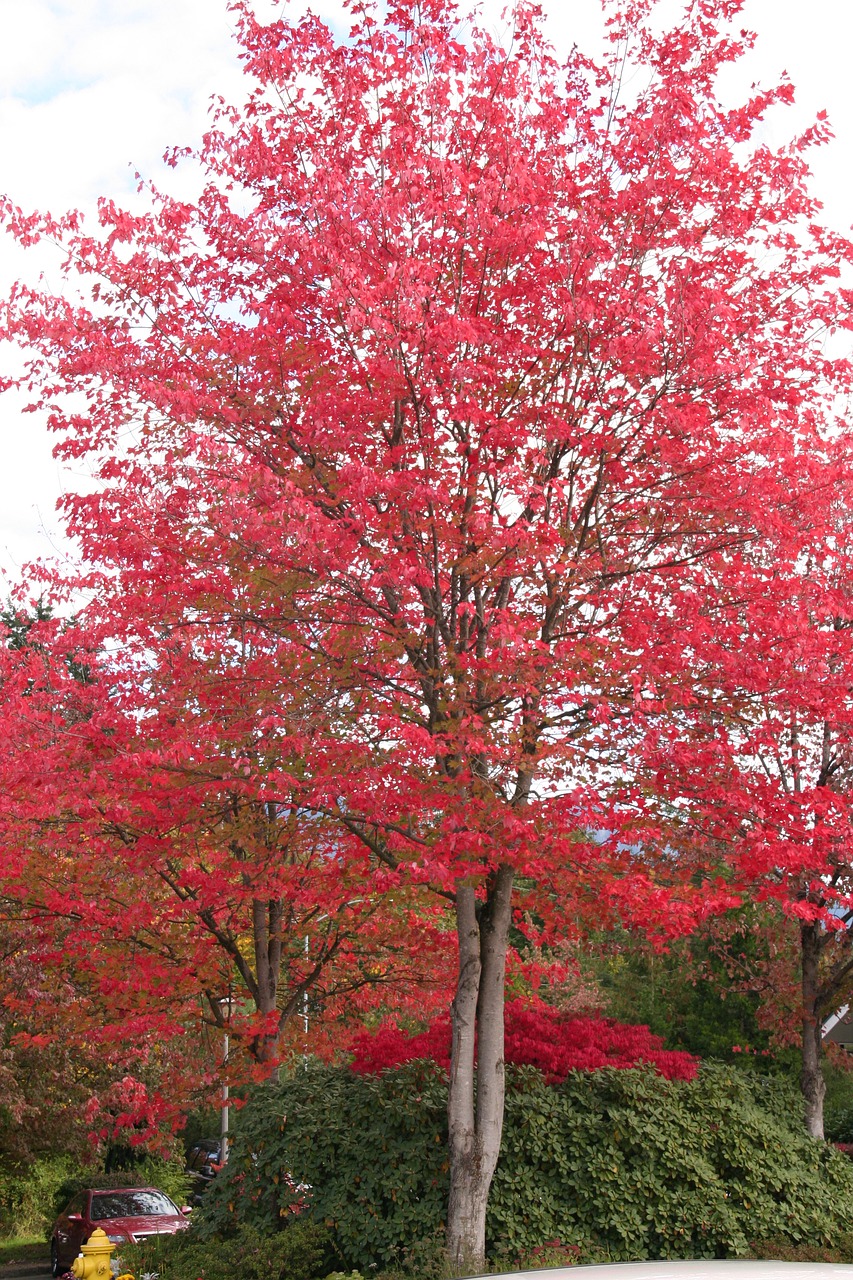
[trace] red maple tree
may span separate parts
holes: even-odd
[[[126,1045],[128,1063],[152,1042],[177,1048],[200,1020],[230,1035],[232,1079],[239,1079],[246,1060],[269,1068],[290,1051],[323,1051],[329,1022],[356,1018],[393,986],[398,1002],[416,993],[419,1010],[437,996],[429,971],[445,945],[429,905],[400,890],[391,894],[346,846],[346,832],[332,836],[321,815],[300,808],[299,757],[281,723],[295,709],[276,645],[272,656],[242,627],[242,654],[232,652],[232,633],[217,634],[209,618],[188,622],[182,600],[174,624],[161,596],[154,602],[126,593],[110,619],[109,640],[124,647],[107,655],[95,642],[95,628],[18,618],[17,632],[27,636],[0,655],[5,710],[0,738],[5,783],[0,813],[6,853],[3,886],[10,928],[23,909],[29,931],[39,921],[41,963],[67,975],[77,991],[55,1033],[80,1044]],[[188,1105],[201,1080],[186,1072],[185,1085],[148,1098],[148,1126]],[[213,581],[207,580],[207,608],[213,609]],[[88,651],[84,663],[78,653],[82,634]],[[418,938],[417,961],[408,948]]]
[[[643,746],[649,785],[669,814],[674,839],[702,845],[719,863],[733,889],[769,905],[768,926],[779,928],[779,913],[794,925],[798,936],[799,993],[793,1018],[802,1052],[802,1081],[807,1129],[814,1137],[823,1138],[822,1028],[830,1015],[853,998],[853,958],[850,929],[853,918],[853,776],[850,757],[853,744],[853,611],[850,600],[849,439],[844,422],[838,422],[836,439],[799,463],[808,480],[786,506],[785,517],[799,532],[793,542],[788,527],[741,557],[741,574],[712,609],[696,600],[698,623],[690,656],[691,695],[677,717],[649,705]],[[658,636],[658,660],[669,643],[664,626]],[[780,999],[777,1018],[792,1020]]]
[[[815,338],[838,314],[835,279],[850,246],[815,228],[803,150],[825,127],[776,154],[753,136],[767,108],[791,97],[786,84],[731,110],[717,101],[715,77],[749,42],[736,28],[737,0],[696,0],[676,29],[654,35],[647,0],[609,8],[610,52],[598,66],[576,52],[561,66],[541,36],[535,5],[515,6],[509,45],[460,22],[451,0],[397,1],[381,17],[363,4],[345,41],[315,18],[259,24],[245,2],[235,4],[245,65],[254,86],[243,108],[220,104],[199,156],[209,181],[193,204],[151,193],[151,212],[134,216],[105,201],[94,234],[74,214],[58,222],[5,210],[8,226],[24,242],[50,233],[68,245],[67,271],[89,294],[72,301],[19,288],[6,318],[6,333],[34,350],[28,374],[68,456],[88,455],[103,487],[67,501],[69,528],[94,566],[88,620],[109,649],[110,624],[151,598],[136,658],[143,673],[159,601],[175,665],[191,673],[194,644],[235,655],[247,624],[291,674],[283,691],[265,663],[244,673],[253,690],[272,678],[268,716],[297,689],[318,713],[274,726],[294,751],[277,749],[253,803],[287,807],[298,758],[300,805],[336,829],[342,848],[385,893],[423,886],[454,907],[459,964],[451,1016],[449,1248],[456,1264],[482,1266],[487,1196],[500,1144],[503,1109],[504,979],[516,880],[540,890],[545,933],[592,891],[666,934],[730,899],[729,887],[703,881],[704,850],[676,849],[672,823],[646,807],[641,786],[627,790],[647,701],[676,715],[688,699],[694,631],[716,623],[694,603],[737,588],[743,550],[774,532],[847,368],[828,360]],[[651,640],[672,617],[665,671]],[[645,87],[630,101],[621,91],[625,64]],[[233,572],[211,617],[207,586]],[[133,679],[120,685],[128,716],[137,715]],[[244,766],[231,745],[229,784]]]

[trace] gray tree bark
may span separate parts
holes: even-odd
[[[820,926],[817,922],[801,925],[802,984],[803,1013],[802,1018],[802,1062],[801,1085],[805,1106],[805,1122],[808,1133],[815,1139],[824,1139],[824,1100],[826,1088],[821,1066],[822,1048],[821,1023],[819,1003],[820,989],[819,963],[821,950]]]
[[[473,883],[457,882],[456,905],[459,964],[457,991],[451,1009],[452,1031],[451,1069],[448,1104],[450,1179],[447,1225],[447,1250],[458,1275],[482,1272],[485,1266],[486,1215],[489,1192],[500,1149],[503,1120],[505,1084],[504,1051],[504,986],[512,902],[513,868],[502,864],[489,879],[485,901],[478,901]]]

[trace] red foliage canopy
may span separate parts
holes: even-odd
[[[698,1069],[698,1060],[687,1052],[665,1050],[661,1039],[644,1026],[622,1024],[611,1019],[572,1016],[568,1018],[557,1010],[543,1005],[531,1007],[518,1000],[506,1005],[505,1060],[511,1064],[535,1066],[552,1085],[564,1080],[570,1071],[593,1071],[605,1068],[625,1069],[647,1064],[668,1079],[692,1080]],[[434,1020],[425,1032],[410,1037],[396,1026],[385,1024],[374,1034],[363,1032],[355,1039],[352,1069],[359,1074],[371,1074],[418,1059],[430,1059],[448,1069],[450,1064],[451,1028],[449,1015],[442,1015]]]
[[[513,921],[537,948],[558,944],[584,910],[608,910],[672,936],[733,901],[733,840],[773,875],[801,805],[794,783],[770,825],[758,821],[761,779],[716,767],[740,689],[764,717],[763,657],[748,610],[764,600],[773,625],[800,591],[806,546],[827,547],[828,440],[841,435],[851,367],[825,353],[824,340],[851,312],[837,282],[853,246],[819,229],[804,152],[828,133],[823,123],[779,152],[764,144],[763,115],[792,96],[786,83],[732,109],[719,100],[715,82],[748,46],[734,0],[697,0],[673,31],[656,31],[649,0],[608,3],[610,50],[598,65],[575,51],[563,65],[544,40],[535,3],[515,5],[509,46],[462,24],[453,0],[354,5],[354,28],[343,40],[316,18],[260,24],[247,0],[234,0],[250,94],[238,107],[220,102],[197,157],[205,186],[190,203],[151,191],[148,210],[135,215],[103,201],[94,229],[73,212],[57,222],[0,202],[0,219],[21,245],[58,240],[65,250],[65,293],[17,286],[0,318],[0,335],[28,352],[18,383],[58,435],[58,455],[91,469],[92,491],[66,499],[66,518],[89,567],[66,586],[80,610],[76,647],[98,654],[82,693],[62,671],[39,673],[40,649],[8,659],[0,731],[0,889],[25,910],[80,923],[82,956],[125,1028],[162,1039],[166,991],[172,1032],[194,1015],[202,991],[216,1026],[237,975],[276,1054],[312,995],[348,995],[423,967],[424,892],[456,906],[460,937],[478,943],[459,969],[496,993],[491,1012],[469,981],[465,1084],[471,1086],[475,1021],[481,1055],[501,1063],[500,1009],[511,913],[537,890],[542,903]],[[455,1132],[498,1153],[501,1095],[468,1095]],[[804,829],[822,839],[836,791],[827,785]],[[682,777],[703,790],[687,822]],[[733,743],[752,762],[768,733]],[[683,743],[697,699],[705,703],[696,739]],[[134,945],[99,954],[112,928]]]

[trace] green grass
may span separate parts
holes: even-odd
[[[49,1265],[49,1248],[44,1238],[32,1237],[11,1237],[0,1241],[0,1266],[12,1263],[29,1262],[42,1262]]]

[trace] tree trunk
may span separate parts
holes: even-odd
[[[447,1222],[447,1246],[450,1259],[458,1275],[484,1271],[486,1212],[490,1187],[499,1154],[503,1121],[505,1083],[504,1060],[504,993],[506,958],[510,926],[513,870],[504,864],[488,879],[486,900],[478,903],[473,884],[458,882],[456,896],[459,971],[456,994],[452,1006],[452,1046],[448,1110],[450,1166],[450,1188]]]
[[[826,1088],[821,1066],[822,1042],[818,1004],[819,984],[819,963],[821,946],[820,925],[816,922],[801,926],[802,984],[803,1008],[802,1031],[802,1063],[801,1086],[805,1104],[805,1122],[808,1133],[816,1139],[824,1139],[823,1105]]]
[[[282,938],[281,933],[283,909],[280,899],[264,899],[252,900],[253,938],[257,992],[255,999],[257,1012],[270,1020],[276,1014],[278,1001],[278,987],[281,974],[282,952]],[[261,1063],[273,1062],[278,1058],[281,1028],[277,1026],[274,1030],[266,1030],[254,1037],[252,1048],[254,1058]]]

